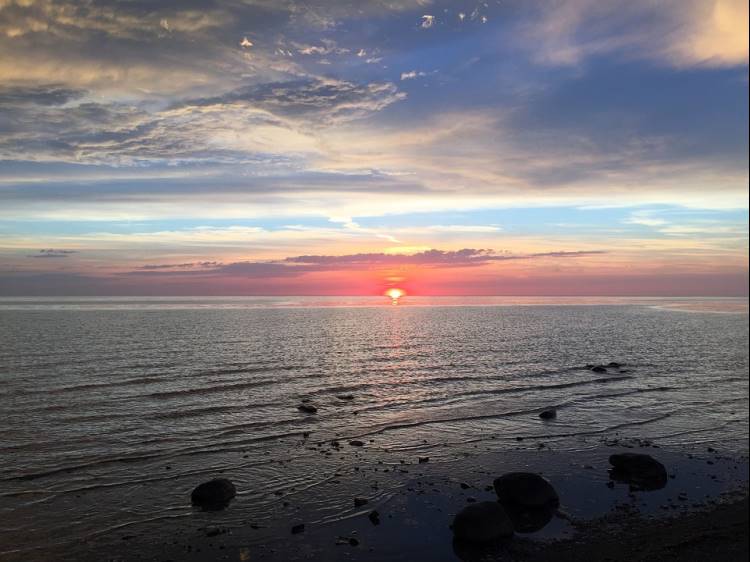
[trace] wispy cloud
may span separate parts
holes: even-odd
[[[420,71],[413,70],[411,71],[401,73],[400,77],[401,81],[414,79],[419,77],[423,77],[427,75],[427,73]]]
[[[77,253],[77,251],[71,250],[49,249],[40,249],[37,254],[32,254],[26,257],[35,258],[67,258],[71,254]]]
[[[701,66],[726,66],[748,64],[748,3],[743,0],[701,0],[686,2],[679,0],[670,0],[662,2],[630,2],[626,5],[612,0],[568,0],[536,3],[533,7],[536,19],[521,23],[525,47],[535,52],[540,62],[555,64],[578,64],[589,57],[617,53],[630,57],[637,56],[680,67]]]

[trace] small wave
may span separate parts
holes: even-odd
[[[144,397],[158,399],[166,399],[196,394],[201,395],[206,394],[228,392],[236,390],[240,390],[250,388],[254,388],[278,384],[278,379],[262,379],[264,380],[227,385],[222,385],[206,387],[188,388],[177,390],[163,391],[142,395]]]
[[[238,451],[242,451],[249,445],[292,437],[298,437],[302,430],[296,431],[259,436],[236,441],[214,442],[211,446],[199,445],[180,449],[162,450],[154,453],[144,454],[125,455],[116,457],[101,458],[83,463],[53,468],[46,470],[0,478],[0,482],[26,481],[38,479],[63,473],[90,469],[111,464],[126,464],[156,459],[171,458],[181,456],[191,456]]]
[[[120,381],[116,381],[96,383],[89,383],[69,386],[44,389],[24,390],[17,391],[17,394],[24,394],[28,395],[41,394],[58,394],[70,392],[78,392],[93,389],[98,389],[114,387],[140,385],[144,385],[162,382],[162,379],[158,377],[139,377],[141,378],[129,379]]]

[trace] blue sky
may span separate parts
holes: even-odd
[[[460,290],[439,282],[456,261],[441,258],[425,267],[424,252],[487,249],[520,259],[472,262],[462,290],[469,294],[518,289],[530,281],[539,293],[556,293],[558,287],[585,286],[586,274],[606,277],[590,286],[593,293],[667,293],[674,288],[670,275],[683,275],[694,294],[746,294],[748,248],[748,82],[747,3],[735,0],[646,1],[556,0],[487,2],[422,0],[305,1],[289,0],[118,2],[107,0],[0,1],[0,294],[118,293],[259,294],[272,288],[291,293],[377,292],[397,278],[438,295]],[[285,275],[275,264],[303,255],[353,256],[363,254],[414,255],[415,271],[395,274],[378,260],[368,265]],[[133,273],[147,266],[167,273],[133,281]],[[248,279],[235,264],[261,264]]]

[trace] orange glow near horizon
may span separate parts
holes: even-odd
[[[385,293],[385,295],[392,299],[392,305],[398,305],[400,297],[404,297],[406,293],[402,290],[398,288],[389,288]]]

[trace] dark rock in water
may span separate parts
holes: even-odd
[[[222,529],[218,527],[207,527],[205,531],[205,535],[208,537],[213,537],[226,533],[226,530]]]
[[[198,486],[191,492],[191,504],[201,507],[206,510],[219,510],[225,508],[236,494],[236,489],[233,483],[227,479],[213,479]]]
[[[312,414],[317,413],[317,408],[310,404],[304,403],[299,405],[297,409],[302,412]]]
[[[607,372],[607,368],[601,365],[597,365],[592,367],[589,369],[593,372],[600,373],[605,373]]]
[[[545,527],[552,519],[556,511],[555,506],[545,506],[537,508],[527,508],[512,504],[503,504],[506,512],[513,523],[514,529],[517,533],[533,533],[538,531]]]
[[[552,485],[544,478],[534,473],[520,472],[506,474],[494,480],[494,487],[500,503],[527,508],[538,508],[549,507],[556,508],[559,504],[559,497]]]
[[[355,507],[360,507],[365,505],[368,503],[368,499],[360,497],[355,497],[354,499],[354,503]]]
[[[614,361],[607,364],[607,367],[619,369],[622,367],[622,364],[617,362],[614,362]]]
[[[351,440],[350,442],[349,440],[349,445],[352,446],[359,447],[364,446],[364,442],[360,440]]]
[[[355,397],[351,394],[344,394],[340,395],[337,395],[337,398],[341,400],[353,400],[354,398]]]
[[[609,456],[609,462],[613,467],[610,471],[610,479],[627,483],[635,490],[657,490],[665,487],[668,478],[665,466],[649,455],[634,453],[622,453]]]
[[[418,460],[419,463],[422,464],[429,462],[430,458],[426,456],[422,457],[419,457]]]
[[[379,525],[380,523],[380,515],[378,511],[374,510],[368,514],[368,518],[373,525]]]
[[[298,525],[294,525],[291,529],[291,533],[294,534],[298,534],[304,532],[305,528],[305,524],[296,524]]]
[[[501,505],[496,502],[480,502],[468,506],[457,514],[453,523],[453,532],[456,540],[474,543],[485,543],[495,541],[512,536],[514,532],[513,524]]]
[[[549,409],[541,412],[539,415],[540,418],[545,420],[554,419],[557,417],[557,413],[555,409]]]

